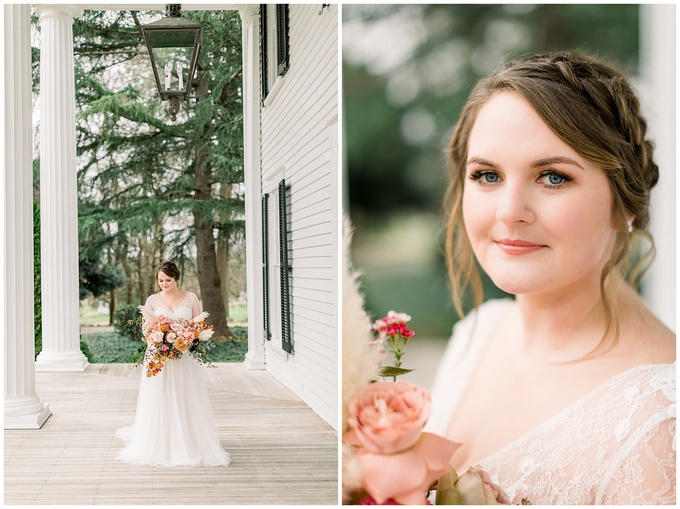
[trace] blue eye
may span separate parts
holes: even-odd
[[[546,187],[561,187],[566,183],[572,180],[572,178],[560,173],[553,171],[544,172],[540,177]]]
[[[556,174],[550,174],[548,177],[549,182],[554,185],[558,185],[560,184],[564,181],[564,177],[560,175]]]
[[[493,171],[480,170],[472,173],[469,177],[471,180],[480,182],[482,184],[494,184],[500,182],[500,176],[497,172]]]

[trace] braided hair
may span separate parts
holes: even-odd
[[[164,261],[156,271],[156,278],[158,278],[158,274],[161,272],[174,279],[179,283],[180,275],[180,270],[174,262],[170,261]]]
[[[614,300],[605,282],[612,270],[625,264],[633,234],[648,238],[651,247],[629,274],[636,284],[653,258],[654,250],[652,238],[648,231],[651,188],[658,182],[659,170],[653,159],[653,145],[647,138],[647,123],[641,112],[639,100],[628,79],[618,70],[598,60],[577,52],[558,52],[533,55],[510,63],[477,83],[470,95],[449,144],[447,154],[450,170],[450,182],[447,198],[448,222],[446,240],[446,253],[455,307],[459,315],[463,316],[462,296],[466,286],[472,288],[477,307],[483,300],[481,279],[475,266],[471,247],[463,226],[462,198],[469,137],[478,113],[487,100],[496,93],[507,91],[516,93],[526,100],[551,130],[577,153],[603,170],[608,178],[612,192],[612,222],[617,232],[614,250],[600,277],[600,289],[607,322],[606,335],[613,321],[618,336],[618,324]],[[627,222],[633,216],[631,232]]]

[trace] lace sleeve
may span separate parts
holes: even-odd
[[[155,301],[155,295],[151,294],[147,299],[144,305],[144,307],[151,311],[152,312],[154,312],[156,308]]]
[[[610,471],[611,477],[604,480],[602,502],[607,504],[628,505],[635,504],[676,505],[676,449],[675,445],[676,421],[674,416],[665,415],[661,412],[651,417],[639,431],[639,439],[634,440],[619,456],[620,460]],[[668,410],[674,413],[674,406]]]
[[[202,305],[195,294],[191,293],[190,298],[191,307],[192,311],[192,317],[196,317],[198,315],[202,312]]]

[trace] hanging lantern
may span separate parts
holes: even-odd
[[[161,101],[168,101],[168,112],[172,121],[176,121],[176,116],[180,109],[180,101],[187,100],[195,74],[201,43],[202,26],[198,23],[182,18],[180,13],[182,5],[176,4],[166,5],[166,13],[165,17],[142,27],[142,31],[149,54],[157,87]]]

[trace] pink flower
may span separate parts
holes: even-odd
[[[163,338],[163,332],[159,331],[153,331],[148,337],[148,342],[154,344],[159,344],[162,342]]]
[[[381,343],[387,335],[388,336],[393,337],[400,334],[404,339],[408,339],[414,335],[414,331],[408,329],[406,324],[411,318],[410,316],[404,313],[397,313],[394,311],[390,311],[387,317],[374,321],[373,328],[379,335],[379,337],[375,342]]]
[[[358,446],[357,459],[361,469],[361,485],[378,504],[383,504],[391,499],[400,504],[427,504],[425,494],[431,483],[448,471],[448,462],[453,453],[460,445],[437,435],[421,432],[430,414],[430,394],[403,382],[379,382],[371,385],[350,404],[348,422],[351,428],[343,437],[343,441]]]
[[[404,382],[379,382],[370,385],[365,391],[350,403],[348,422],[362,446],[373,452],[388,454],[405,450],[413,446],[418,440],[423,428],[429,417],[431,406],[429,393]]]
[[[407,322],[411,320],[411,316],[405,313],[398,313],[392,310],[391,309],[388,313],[387,317],[392,320],[396,322]]]

